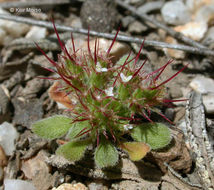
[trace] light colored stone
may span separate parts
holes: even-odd
[[[22,165],[21,169],[24,173],[27,178],[29,179],[33,179],[39,171],[42,171],[46,173],[49,173],[50,169],[50,168],[46,163],[45,161],[46,157],[47,157],[45,152],[44,151],[40,151],[36,156],[36,157],[30,159],[25,161],[25,160],[22,161]]]
[[[203,40],[203,44],[204,43],[207,45],[211,44],[209,43],[214,43],[214,34],[213,36],[214,32],[214,26],[213,26],[209,28]]]
[[[15,149],[15,141],[18,137],[19,136],[17,131],[16,130],[13,125],[7,122],[5,122],[0,125],[0,144],[4,150],[7,156],[8,154],[8,156],[12,155],[12,154]]]
[[[133,22],[129,25],[128,30],[130,33],[139,33],[144,32],[149,28],[147,26],[142,24],[142,23],[138,21],[135,21]]]
[[[181,25],[174,28],[175,31],[180,32],[184,35],[192,39],[197,41],[201,40],[204,36],[207,30],[207,28],[208,28],[206,23],[204,22],[190,22],[184,25]]]
[[[111,59],[113,63],[114,63],[118,60],[124,55],[128,53],[130,51],[130,47],[124,43],[121,43],[116,41],[113,46],[111,50],[109,55],[112,57]],[[78,55],[82,55],[83,52],[88,52],[88,45],[87,39],[83,40],[84,39],[76,39],[74,40],[75,48],[76,50],[80,49],[79,50],[77,53]],[[98,37],[97,42],[99,41],[99,49],[98,54],[101,55],[107,52],[112,42],[112,40],[108,40],[103,38],[99,38]],[[92,55],[94,53],[95,45],[95,39],[91,40],[90,40],[89,44],[91,51]],[[73,48],[72,47],[72,43],[71,40],[68,40],[66,44],[67,49],[68,47],[69,52],[74,52],[70,50]]]
[[[3,179],[4,175],[4,171],[2,167],[0,167],[0,181]]]
[[[205,108],[206,113],[210,114],[214,114],[214,94],[210,94],[208,95],[204,95],[202,99],[203,99],[203,103]]]
[[[4,190],[36,190],[36,189],[32,183],[27,181],[14,179],[5,179],[4,182],[4,188],[5,186]]]
[[[183,51],[172,49],[164,48],[165,53],[171,57],[178,59],[183,59],[185,56],[185,52]],[[168,43],[173,44],[178,44],[176,39],[170,36],[167,36],[165,41]]]
[[[206,5],[199,8],[195,14],[194,19],[197,22],[204,22],[208,24],[210,22],[214,20],[214,4],[212,5]]]
[[[191,15],[189,11],[182,1],[170,1],[165,3],[161,10],[161,13],[163,18],[166,23],[174,25],[179,25],[184,24],[190,21],[191,17]]]
[[[11,36],[15,38],[16,38],[20,37],[24,35],[29,31],[30,27],[29,25],[21,23],[5,20],[6,21],[2,22],[1,27]]]
[[[214,93],[214,81],[213,79],[202,76],[198,76],[194,78],[189,85],[191,88],[198,92],[202,94]]]
[[[0,29],[0,45],[3,45],[4,44],[4,40],[6,36],[6,32],[1,28]]]
[[[32,26],[28,33],[27,33],[25,37],[30,39],[33,40],[37,40],[45,38],[47,33],[47,29],[43,27],[33,26]]]
[[[55,187],[51,190],[88,190],[88,188],[84,185],[82,183],[78,183],[74,184],[65,183],[56,188]]]
[[[185,3],[189,10],[193,11],[193,12],[197,11],[200,7],[206,5],[210,5],[214,4],[214,0],[186,0],[186,3]]]
[[[4,149],[0,146],[0,167],[3,167],[7,165],[7,157],[6,157]]]

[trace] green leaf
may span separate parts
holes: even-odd
[[[56,154],[63,156],[65,158],[70,161],[77,161],[81,159],[83,157],[87,147],[91,144],[91,140],[90,142],[87,138],[86,140],[82,140],[69,142],[61,146],[56,150]]]
[[[120,84],[118,90],[118,98],[121,98],[119,99],[124,100],[128,98],[129,97],[130,89],[129,91],[129,86],[128,85]]]
[[[81,121],[83,122],[78,122],[73,124],[69,131],[69,134],[68,135],[71,140],[75,138],[76,138],[76,136],[80,134],[85,132],[86,131],[91,127],[89,121]],[[83,135],[79,136],[82,137],[82,136]]]
[[[145,143],[141,142],[126,142],[121,145],[121,148],[128,152],[129,156],[132,161],[138,161],[142,159],[142,158],[146,156],[146,155],[150,150],[151,149],[150,146]]]
[[[120,66],[124,64],[128,56],[128,54],[127,54],[123,56],[122,56],[118,62],[115,64]],[[127,61],[128,62],[134,57],[132,57],[130,56]],[[131,65],[133,63],[128,63]],[[133,62],[135,60],[131,61]]]
[[[131,134],[132,138],[136,140],[136,141],[143,142],[147,143],[153,149],[158,149],[162,148],[166,146],[170,143],[171,139],[171,135],[169,130],[168,127],[163,124],[159,123],[147,123],[139,125],[138,125],[132,129]]]
[[[118,151],[116,149],[109,141],[105,140],[101,140],[101,141],[98,147],[96,148],[95,153],[95,161],[96,165],[100,168],[110,167],[115,165],[118,161]]]
[[[32,131],[39,136],[50,140],[58,138],[66,134],[72,125],[71,124],[71,118],[66,117],[61,115],[57,115],[55,116],[43,119],[34,123],[32,126]]]

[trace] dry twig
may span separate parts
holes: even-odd
[[[206,48],[198,48],[184,45],[174,44],[170,44],[162,42],[157,41],[145,40],[144,46],[151,46],[163,48],[167,48],[180,50],[196,54],[212,56],[214,56],[214,51],[211,50]],[[17,16],[6,15],[0,14],[0,19],[4,19],[18,22],[33,25],[44,27],[53,30],[53,24],[50,22],[36,20],[34,19]],[[56,24],[57,30],[60,31],[66,31],[70,32],[83,34],[87,35],[88,34],[88,30],[80,28],[75,28],[67,26]],[[141,44],[143,43],[144,39],[131,37],[123,35],[118,35],[117,40],[119,41],[136,43]],[[92,36],[101,37],[109,39],[113,39],[115,36],[115,34],[103,33],[94,31],[90,31],[90,35]]]

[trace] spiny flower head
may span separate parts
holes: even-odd
[[[103,167],[112,166],[116,164],[118,159],[118,154],[116,148],[120,147],[128,152],[133,160],[140,160],[151,148],[154,149],[164,147],[170,142],[171,138],[170,134],[167,128],[161,124],[154,123],[150,118],[151,112],[155,112],[170,122],[156,107],[171,101],[164,99],[165,95],[165,90],[164,85],[182,71],[185,67],[168,79],[162,82],[158,79],[164,70],[172,61],[170,61],[160,68],[148,74],[142,70],[146,60],[141,64],[137,64],[144,43],[143,42],[137,55],[132,58],[131,53],[124,56],[114,65],[111,60],[110,52],[118,34],[117,32],[110,46],[106,52],[99,52],[99,41],[95,40],[93,52],[89,44],[89,32],[88,35],[88,52],[77,53],[72,35],[71,34],[72,44],[72,51],[66,47],[60,38],[54,23],[53,24],[62,52],[57,63],[49,58],[41,48],[37,46],[40,51],[44,54],[55,69],[47,69],[57,74],[57,77],[49,77],[49,79],[57,80],[58,82],[54,89],[58,93],[63,93],[65,97],[63,101],[70,111],[72,118],[68,118],[61,116],[57,116],[40,121],[33,125],[33,130],[39,135],[46,138],[52,139],[60,137],[68,132],[71,141],[61,147],[56,151],[69,159],[75,161],[81,159],[88,144],[96,144],[95,157],[96,166]],[[140,142],[126,142],[125,135],[129,135],[135,140]],[[145,118],[149,123],[138,125],[142,118],[136,116],[137,115]],[[160,131],[156,135],[145,130]],[[52,129],[54,134],[47,134],[47,129]],[[80,156],[73,157],[69,151]],[[77,148],[78,143],[81,148]],[[149,134],[152,136],[144,137]],[[57,121],[59,125],[54,124]],[[106,160],[110,158],[111,162]],[[164,131],[165,134],[161,135]],[[154,141],[157,141],[155,145]]]

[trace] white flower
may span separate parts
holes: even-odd
[[[107,72],[109,70],[106,68],[102,68],[101,64],[98,62],[97,61],[96,67],[96,71],[99,72]]]
[[[120,73],[120,76],[123,82],[127,82],[131,80],[132,79],[132,75],[131,75],[127,77],[122,73]]]
[[[127,124],[123,126],[126,131],[131,130],[129,129],[133,129],[133,125],[129,124]]]
[[[106,95],[109,96],[114,96],[113,91],[113,87],[109,87],[109,88],[105,90]]]

